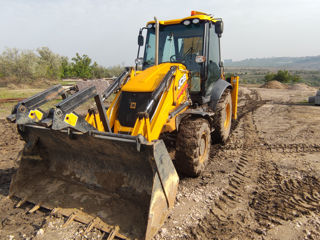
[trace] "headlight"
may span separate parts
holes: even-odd
[[[201,21],[197,18],[196,18],[192,20],[193,25],[194,24],[197,24]]]
[[[153,23],[152,25],[151,23],[147,25],[147,29],[148,27],[149,29],[153,27]]]
[[[186,27],[187,26],[191,24],[191,21],[190,20],[187,20],[183,21],[183,23]]]

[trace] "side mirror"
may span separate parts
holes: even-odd
[[[218,35],[219,39],[220,38],[223,32],[224,25],[222,20],[215,23],[215,31]]]
[[[206,58],[205,56],[196,56],[195,61],[195,62],[200,64],[201,63],[205,62]]]
[[[142,34],[140,33],[139,32],[138,39],[138,44],[139,46],[143,46],[144,44],[144,38]]]
[[[142,67],[143,63],[143,58],[139,58],[141,57],[135,59],[135,64],[139,66],[141,65]]]

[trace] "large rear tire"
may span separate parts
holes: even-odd
[[[216,143],[226,143],[227,140],[229,136],[231,128],[232,116],[232,102],[231,93],[229,89],[226,89],[217,104],[213,123],[214,132],[212,134],[212,141]]]
[[[191,177],[195,177],[199,176],[204,169],[208,161],[210,151],[211,143],[210,129],[209,122],[205,119],[199,118],[195,119],[189,118],[182,121],[179,126],[179,130],[177,138],[176,147],[176,154],[175,165],[179,173]]]

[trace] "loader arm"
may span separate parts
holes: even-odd
[[[157,66],[154,66],[145,71],[152,72],[157,72],[144,82],[144,75],[149,75],[149,73],[131,74],[127,82],[116,95],[113,101],[107,111],[107,114],[113,133],[125,133],[133,136],[142,135],[150,142],[158,139],[163,130],[170,132],[176,130],[175,119],[178,114],[188,109],[188,98],[189,74],[184,65],[175,63],[164,63]],[[144,101],[142,110],[135,113],[135,118],[134,125],[130,126],[125,126],[120,123],[119,116],[124,111],[134,110],[139,108],[138,103],[132,100],[126,103],[128,109],[123,109],[119,113],[119,105],[125,101],[123,95],[129,93],[134,93],[139,94],[144,93],[150,96]],[[87,122],[89,123],[100,131],[104,131],[99,114],[88,113],[86,117]]]

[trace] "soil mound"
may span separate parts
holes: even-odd
[[[311,87],[306,84],[302,83],[297,83],[299,84],[294,84],[289,87],[289,89],[296,90],[300,90],[304,91],[305,89],[305,91],[310,90],[315,90],[315,88]]]
[[[287,89],[287,86],[286,85],[281,83],[281,82],[274,80],[272,81],[270,81],[261,86],[261,88],[277,89]]]
[[[102,94],[108,87],[112,82],[112,81],[101,79],[96,79],[96,80],[78,81],[77,84],[79,88],[79,90],[82,90],[86,88],[91,86],[95,86],[98,94]]]

